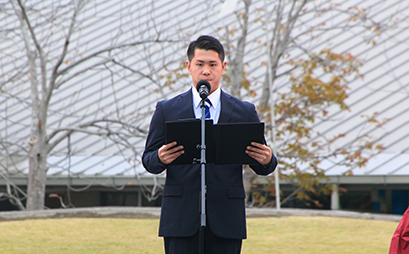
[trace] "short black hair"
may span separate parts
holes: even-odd
[[[194,58],[195,50],[195,49],[212,50],[218,53],[219,57],[220,58],[222,63],[224,62],[225,54],[223,46],[220,42],[219,40],[214,37],[206,35],[201,35],[197,40],[193,41],[190,43],[187,51],[187,55],[189,62]]]

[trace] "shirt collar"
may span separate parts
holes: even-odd
[[[210,101],[213,107],[216,109],[220,101],[221,90],[219,86],[213,93],[208,96],[208,98]],[[193,105],[196,107],[194,108],[200,107],[201,98],[195,87],[192,88],[193,100]]]

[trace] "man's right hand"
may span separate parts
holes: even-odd
[[[181,155],[184,154],[183,146],[182,145],[178,146],[176,141],[175,141],[168,144],[162,146],[158,151],[158,155],[159,163],[164,164],[162,165],[167,165],[174,161],[176,159]]]

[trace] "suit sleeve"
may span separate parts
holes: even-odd
[[[145,168],[148,172],[155,174],[159,174],[163,172],[166,168],[166,166],[160,164],[158,158],[158,150],[161,146],[165,144],[165,121],[162,107],[161,102],[158,102],[150,124],[149,132],[147,138],[144,152],[142,156],[142,161]]]

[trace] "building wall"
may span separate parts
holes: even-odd
[[[87,207],[110,206],[161,206],[161,194],[156,199],[152,200],[145,196],[139,186],[128,186],[120,190],[95,186],[93,186],[83,191],[72,191],[67,192],[67,186],[47,186],[45,201],[45,206],[51,209],[77,207]],[[0,200],[0,211],[6,211],[19,210],[11,202],[4,198]],[[6,192],[5,186],[0,186],[0,192]],[[84,186],[76,186],[75,189],[79,190],[85,187]],[[24,192],[26,187],[20,186],[20,187]],[[21,202],[25,203],[25,199]]]
[[[316,196],[312,194],[308,195],[312,198],[319,201],[319,205],[309,202],[300,200],[295,197],[292,198],[287,202],[280,206],[284,208],[300,208],[323,209],[335,209],[351,211],[374,213],[393,214],[403,214],[409,205],[409,185],[399,184],[390,184],[386,185],[382,184],[340,184],[342,185],[337,185],[339,189],[345,189],[347,192],[339,192],[338,195],[324,195]],[[261,193],[266,199],[262,205],[275,207],[275,198],[267,188],[265,185],[256,185],[251,190],[251,195],[255,193]],[[282,192],[281,199],[282,200],[289,196],[297,187],[287,184],[280,184],[280,191]],[[254,197],[249,197],[249,203],[254,202]],[[333,204],[334,198],[338,204]]]
[[[161,194],[155,200],[150,200],[149,197],[144,195],[139,186],[128,186],[120,190],[95,186],[91,187],[84,191],[79,192],[73,191],[67,192],[67,186],[47,186],[47,191],[45,203],[46,207],[52,209],[68,207],[87,207],[110,206],[161,206]],[[338,198],[339,204],[335,209],[361,212],[391,214],[403,214],[409,205],[409,186],[402,184],[390,184],[386,185],[378,184],[343,184],[338,186],[346,190],[346,192],[340,192]],[[312,196],[310,197],[319,201],[319,205],[309,202],[302,201],[294,197],[290,199],[280,207],[287,208],[334,209],[334,205],[331,201],[335,195],[328,195]],[[255,206],[260,205],[254,202],[256,193],[266,196],[262,205],[267,206],[274,207],[275,198],[265,186],[260,184],[252,187],[247,202]],[[16,206],[12,205],[8,200],[4,198],[0,200],[0,211],[18,210]],[[294,191],[296,187],[286,184],[281,184],[280,189],[283,194],[280,198],[284,199]],[[0,192],[6,192],[5,186],[0,186]],[[77,186],[76,189],[81,189],[81,186]]]
[[[342,193],[341,192],[339,197],[340,201],[340,210],[350,210],[362,212],[382,213],[391,214],[403,214],[409,205],[409,186],[401,184],[393,185],[365,184],[363,185],[341,185],[340,187],[346,188],[348,192]]]

